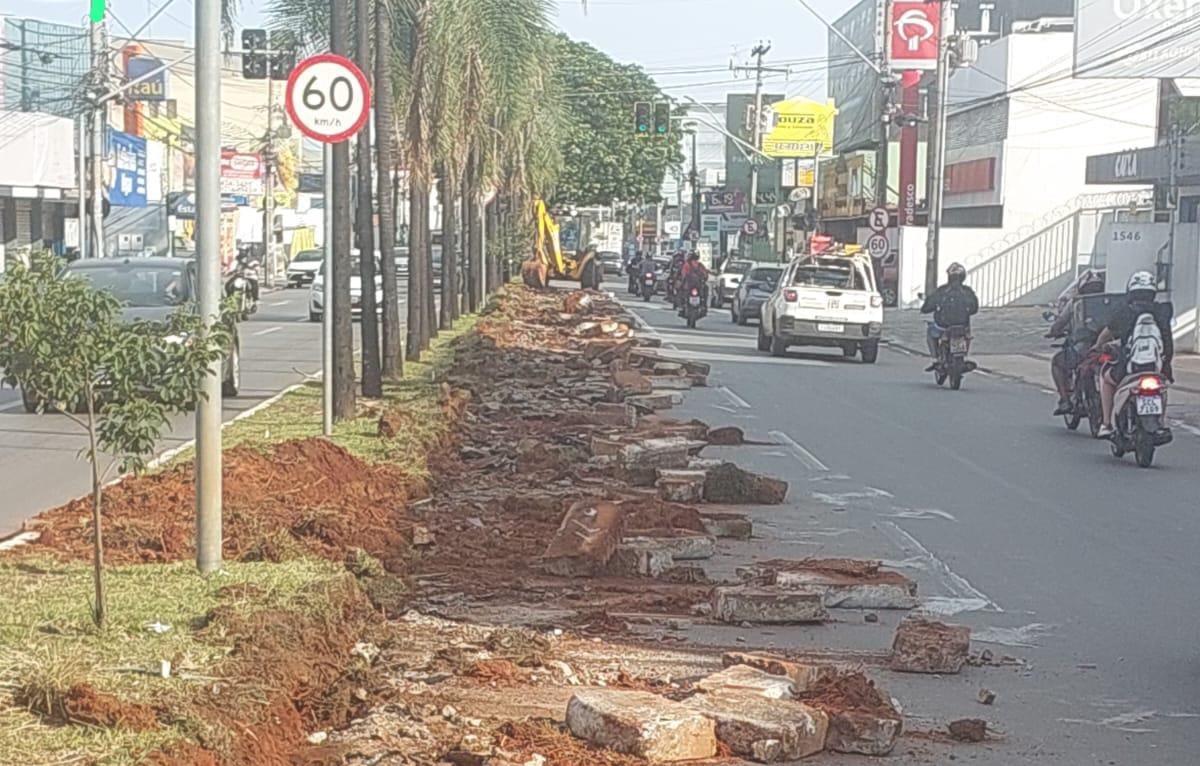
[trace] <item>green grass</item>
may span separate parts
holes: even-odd
[[[103,631],[93,626],[90,614],[91,576],[87,564],[63,564],[30,560],[0,562],[0,591],[5,595],[0,625],[0,763],[29,765],[70,763],[133,764],[150,751],[182,736],[187,721],[149,732],[49,724],[14,703],[16,691],[30,682],[67,688],[82,681],[127,701],[152,703],[181,697],[212,681],[212,668],[229,650],[218,631],[201,631],[204,617],[218,605],[251,612],[269,607],[307,612],[324,606],[313,599],[312,582],[343,576],[340,566],[322,560],[298,559],[279,564],[230,562],[220,574],[201,578],[190,563],[113,568],[107,571],[109,623]],[[172,676],[164,680],[158,672],[162,659],[173,661]],[[157,634],[151,625],[169,626],[169,630]]]

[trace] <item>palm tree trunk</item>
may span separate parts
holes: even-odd
[[[504,241],[508,234],[506,218],[503,212],[503,206],[507,203],[508,199],[507,195],[497,194],[487,209],[487,232],[491,245],[488,249],[486,266],[487,270],[487,276],[486,283],[488,294],[495,292],[500,285],[500,272],[499,265]]]
[[[421,350],[426,346],[426,314],[424,303],[426,284],[425,276],[428,250],[428,186],[425,180],[410,172],[409,189],[409,250],[407,359],[419,361]]]
[[[382,390],[379,325],[375,292],[376,274],[374,237],[371,140],[371,124],[368,119],[356,138],[357,152],[357,174],[358,192],[356,224],[360,255],[360,263],[362,314],[361,325],[362,359],[362,394],[369,398],[381,398]],[[355,26],[357,63],[369,81],[371,71],[370,38],[370,0],[356,0]]]
[[[478,311],[482,306],[483,260],[483,236],[480,206],[481,194],[480,190],[481,178],[478,146],[472,146],[465,171],[464,218],[466,230],[466,244],[468,251],[468,292],[467,306],[469,311],[473,313]]]
[[[457,244],[458,226],[456,212],[458,194],[456,172],[450,167],[446,167],[441,178],[440,198],[442,205],[442,231],[443,237],[441,302],[439,314],[440,329],[449,330],[453,325],[458,297],[457,293],[458,277],[458,251]]]
[[[334,295],[333,330],[334,335],[333,406],[335,419],[341,420],[354,417],[356,401],[350,285],[351,277],[351,225],[349,167],[349,146],[344,142],[334,145],[332,174],[333,188],[333,278],[326,281],[326,296]],[[332,52],[342,55],[349,54],[349,0],[331,0],[331,18],[330,39]]]
[[[379,248],[381,255],[383,310],[381,376],[391,380],[399,379],[403,374],[398,296],[398,282],[395,252],[396,188],[392,172],[394,134],[393,130],[392,43],[392,14],[389,0],[375,0],[376,49],[375,68],[376,151],[377,171],[377,197],[379,209]]]

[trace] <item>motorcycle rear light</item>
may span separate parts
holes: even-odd
[[[1114,357],[1108,354],[1102,354],[1098,357],[1098,361],[1102,364],[1108,364],[1114,361]]]
[[[791,289],[785,289],[783,294],[785,301],[790,302],[796,302],[798,299],[798,291]]]
[[[695,296],[699,294],[699,293],[698,289],[694,288],[691,291],[691,295]]]
[[[1147,376],[1140,379],[1137,386],[1137,392],[1141,395],[1156,395],[1160,393],[1162,389],[1162,383],[1160,379],[1156,377]]]
[[[883,306],[883,300],[881,296],[877,295],[872,295],[870,299],[870,303],[873,308],[877,308]]]

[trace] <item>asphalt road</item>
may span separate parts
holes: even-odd
[[[874,366],[841,359],[841,351],[793,349],[785,360],[755,350],[755,328],[731,325],[728,312],[713,312],[691,331],[658,299],[627,303],[662,338],[666,352],[713,363],[708,388],[691,391],[680,415],[739,427],[772,446],[738,448],[728,453],[744,466],[786,478],[793,484],[788,508],[756,511],[756,538],[731,551],[717,568],[760,558],[853,555],[883,558],[917,580],[926,608],[974,628],[973,650],[1018,658],[1024,664],[967,669],[958,677],[932,678],[881,672],[881,683],[907,706],[909,730],[935,729],[956,718],[982,717],[1005,736],[985,746],[957,746],[948,751],[961,760],[991,764],[1193,764],[1200,741],[1200,560],[1200,437],[1181,430],[1148,471],[1109,456],[1107,445],[1068,431],[1048,414],[1054,400],[1041,387],[975,374],[958,393],[935,387],[920,358],[885,349]],[[886,651],[901,612],[881,613],[881,623],[866,624],[861,613],[843,611],[831,627],[759,630],[694,626],[693,640],[761,647]],[[946,763],[946,752],[923,740],[907,740],[888,761]],[[994,707],[975,701],[983,686],[999,694]]]
[[[0,388],[0,538],[19,529],[23,521],[46,508],[55,506],[90,491],[88,466],[79,453],[86,445],[85,435],[68,419],[58,414],[29,415],[24,412],[18,390]],[[258,312],[239,326],[242,346],[242,389],[239,398],[225,400],[223,407],[226,422],[283,390],[321,371],[321,324],[308,321],[308,288],[275,291],[264,295]],[[194,416],[182,415],[173,419],[170,433],[161,441],[160,452],[182,445],[193,439]],[[404,322],[406,283],[401,283],[401,318]]]

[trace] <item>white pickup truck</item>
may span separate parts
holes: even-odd
[[[789,346],[840,347],[847,358],[860,353],[863,361],[870,364],[876,362],[883,319],[883,300],[876,286],[870,258],[862,254],[837,255],[797,256],[786,268],[773,293],[762,306],[758,335],[758,349],[782,357]]]

